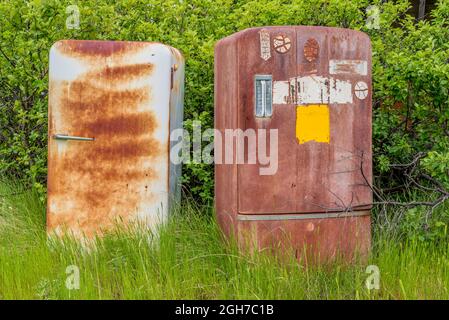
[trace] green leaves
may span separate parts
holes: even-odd
[[[430,151],[425,158],[421,160],[422,167],[428,171],[431,176],[436,178],[440,180],[444,184],[446,188],[449,188],[449,152],[447,148],[445,152]]]
[[[50,0],[42,1],[0,0],[0,171],[26,178],[43,192],[46,180],[47,98],[48,82],[47,73],[49,48],[59,39],[99,39],[145,41],[160,41],[179,48],[186,58],[185,117],[189,121],[200,119],[204,130],[213,126],[213,48],[217,40],[248,27],[267,25],[321,25],[351,28],[367,32],[371,37],[373,53],[374,115],[373,133],[375,157],[375,174],[380,188],[396,184],[389,174],[389,164],[407,162],[411,154],[418,151],[431,151],[423,162],[431,174],[441,179],[447,178],[447,172],[443,165],[449,142],[448,128],[449,118],[449,6],[447,1],[439,1],[432,15],[434,19],[417,23],[406,14],[410,5],[409,1],[325,0],[183,0],[128,0],[117,2],[105,0],[75,2]],[[208,202],[213,198],[213,165],[189,164],[184,167],[184,187],[195,197]],[[66,7],[78,4],[80,23],[80,29],[66,29]],[[367,23],[368,5],[378,5],[379,28],[370,28]]]

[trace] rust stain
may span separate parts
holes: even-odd
[[[93,41],[89,40],[85,41],[75,40],[63,40],[56,43],[57,50],[65,55],[74,57],[87,59],[92,58],[110,57],[111,55],[118,56],[129,54],[143,48],[147,44],[138,42],[130,42],[122,41],[118,42],[108,41]]]
[[[176,57],[176,60],[180,61],[184,61],[184,58],[182,54],[179,50],[172,47],[169,47],[169,49],[173,55],[174,56]]]
[[[107,86],[126,83],[126,81],[131,81],[150,74],[152,73],[154,66],[148,63],[141,63],[137,64],[127,65],[111,66],[107,66],[103,69],[98,71],[93,71],[92,76],[99,79],[102,79]]]
[[[151,75],[154,69],[151,64],[138,64],[111,66],[102,63],[98,66],[81,75],[73,81],[56,81],[51,83],[52,92],[59,97],[57,101],[49,101],[58,104],[61,127],[66,129],[72,135],[96,138],[94,142],[83,142],[75,141],[65,142],[65,149],[58,152],[57,147],[51,148],[49,158],[59,161],[49,161],[49,171],[54,178],[49,180],[48,191],[52,199],[52,205],[57,207],[58,214],[54,214],[48,221],[48,230],[70,228],[89,237],[97,233],[100,225],[105,229],[111,228],[118,219],[127,222],[132,218],[142,200],[141,192],[148,182],[157,178],[157,173],[143,162],[160,155],[167,148],[152,135],[159,124],[153,111],[140,111],[142,105],[151,105],[152,99],[147,85],[130,88],[126,84],[134,80],[142,79]],[[78,56],[103,57],[130,52],[128,43],[103,43],[100,47],[90,43],[66,41],[57,46],[62,53]],[[151,201],[152,197],[151,193],[145,193],[145,201]],[[55,134],[53,124],[49,134]]]
[[[346,64],[338,64],[336,68],[337,73],[338,72],[351,74],[356,72],[356,69],[354,65]]]

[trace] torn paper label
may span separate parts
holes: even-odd
[[[361,75],[366,76],[368,73],[368,66],[366,60],[329,60],[329,74],[340,74],[357,75]]]
[[[305,76],[292,78],[286,81],[273,81],[273,104],[345,104],[353,102],[352,89],[352,85],[350,81],[318,76]]]

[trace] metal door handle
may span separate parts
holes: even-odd
[[[82,137],[74,136],[70,136],[66,134],[55,134],[53,137],[54,139],[59,140],[68,140],[85,141],[94,141],[95,139],[96,138]]]

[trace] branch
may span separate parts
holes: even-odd
[[[364,153],[361,152],[359,168],[365,183],[364,185],[369,187],[373,193],[381,201],[376,201],[369,203],[353,205],[354,193],[352,195],[352,200],[347,206],[340,197],[330,190],[328,190],[341,204],[340,206],[336,201],[335,203],[336,207],[328,207],[314,203],[317,206],[328,211],[342,211],[349,212],[354,210],[361,209],[375,205],[392,206],[397,206],[411,208],[418,206],[423,206],[430,207],[431,211],[449,199],[449,190],[446,189],[443,184],[434,178],[419,171],[417,177],[413,176],[418,169],[420,160],[427,154],[423,152],[418,152],[410,163],[402,164],[394,164],[390,166],[404,171],[404,175],[409,181],[406,185],[412,184],[421,190],[438,194],[438,197],[433,201],[416,201],[402,202],[394,200],[390,200],[383,197],[383,192],[370,183],[364,171]],[[418,182],[416,178],[422,178],[429,182],[433,187],[425,186]]]
[[[15,66],[15,62],[10,59],[6,54],[0,46],[0,52],[4,57],[11,65],[11,66],[15,68],[16,64]]]

